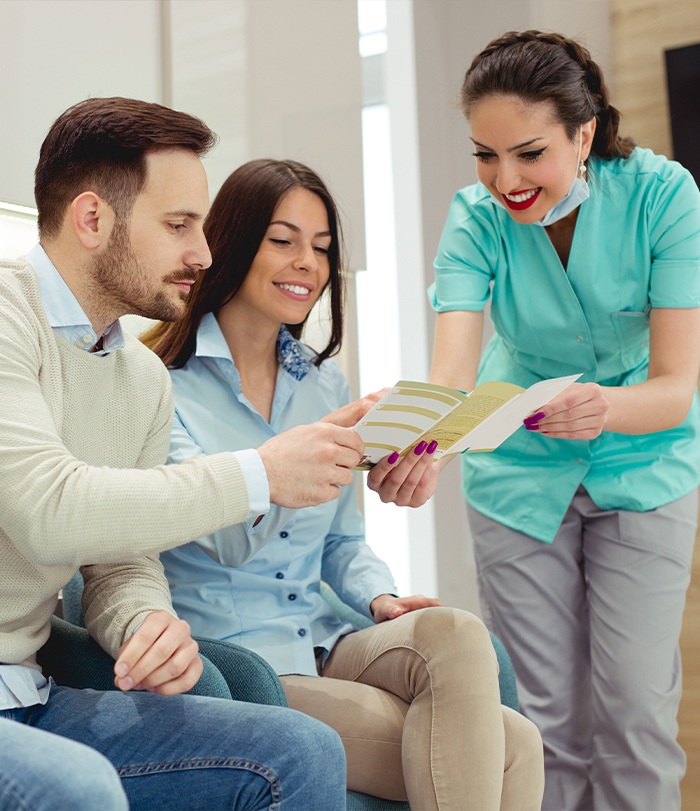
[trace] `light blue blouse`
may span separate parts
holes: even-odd
[[[484,185],[476,184],[459,190],[452,202],[435,261],[435,282],[428,291],[435,311],[483,310],[490,296],[495,334],[485,349],[478,380],[503,380],[526,386],[544,378],[583,372],[582,382],[594,381],[607,386],[627,386],[646,380],[649,348],[649,315],[651,308],[694,308],[700,306],[700,193],[691,175],[678,164],[638,147],[627,160],[589,159],[590,198],[581,205],[566,271],[542,226],[518,224],[492,200]],[[493,453],[463,455],[463,490],[470,504],[484,515],[543,541],[551,542],[578,486],[582,483],[601,509],[651,510],[693,491],[700,478],[700,411],[697,394],[687,419],[677,428],[641,436],[606,432],[593,441],[550,439],[522,428]]]
[[[320,579],[325,580],[344,601],[368,618],[370,600],[382,593],[397,593],[389,568],[366,545],[354,487],[343,487],[338,500],[313,508],[292,510],[275,507],[255,526],[250,522],[228,528],[161,555],[178,615],[190,623],[193,633],[236,642],[262,655],[279,674],[297,673],[317,676],[314,647],[330,650],[340,636],[356,629],[340,620],[320,594]],[[256,447],[277,434],[295,426],[312,422],[350,401],[348,385],[334,362],[327,360],[318,368],[310,362],[314,355],[282,328],[278,341],[279,368],[269,424],[242,393],[239,374],[214,315],[206,315],[198,331],[196,351],[183,369],[171,371],[176,410],[172,433],[170,462],[178,462],[197,454]]]

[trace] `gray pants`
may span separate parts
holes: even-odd
[[[685,754],[676,742],[678,707],[681,695],[681,669],[678,645],[697,523],[698,492],[649,512],[605,511],[598,509],[582,487],[572,501],[553,544],[545,544],[491,520],[467,507],[474,543],[481,599],[487,626],[501,638],[513,660],[523,712],[538,726],[544,739],[546,780],[543,811],[675,811],[680,808],[679,784],[685,770]]]

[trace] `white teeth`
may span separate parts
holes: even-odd
[[[309,291],[308,288],[299,285],[287,284],[283,284],[281,283],[276,285],[282,289],[288,290],[294,293],[299,295],[303,295],[308,294]]]
[[[538,193],[539,189],[533,189],[533,190],[519,194],[511,195],[513,194],[504,194],[503,196],[509,200],[516,203],[521,203],[526,201],[530,199]]]

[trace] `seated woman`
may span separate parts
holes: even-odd
[[[260,653],[279,674],[290,705],[327,723],[341,734],[348,759],[348,788],[389,799],[408,800],[416,811],[511,809],[517,811],[539,810],[543,788],[543,755],[539,731],[521,715],[500,705],[496,657],[486,628],[477,617],[420,595],[399,598],[389,569],[367,546],[353,488],[344,488],[334,502],[296,511],[276,508],[260,519],[203,537],[162,556],[177,612],[199,634],[232,641]],[[255,160],[234,171],[218,193],[204,226],[214,262],[193,288],[186,316],[179,322],[157,325],[143,340],[171,367],[176,407],[171,449],[173,463],[199,454],[252,447],[293,426],[314,421],[349,402],[348,384],[330,357],[342,341],[341,239],[336,205],[319,176],[294,161]],[[298,341],[310,309],[327,288],[330,300],[331,338],[320,354]],[[348,605],[377,623],[361,631],[340,619],[319,593],[323,578]]]

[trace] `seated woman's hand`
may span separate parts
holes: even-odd
[[[399,462],[394,454],[384,458],[371,469],[367,478],[367,486],[378,494],[383,503],[394,503],[399,506],[420,507],[433,495],[437,487],[438,474],[445,462],[435,462],[433,455],[438,443],[431,443],[418,454],[409,451]]]
[[[586,440],[598,437],[604,429],[607,420],[609,404],[603,393],[602,387],[595,383],[574,383],[534,414],[524,420],[524,424],[527,430],[536,431],[553,438]]]
[[[396,597],[390,594],[382,594],[375,598],[370,605],[370,609],[376,623],[396,618],[406,613],[427,607],[440,606],[445,605],[435,598],[430,598],[420,594],[404,597]]]

